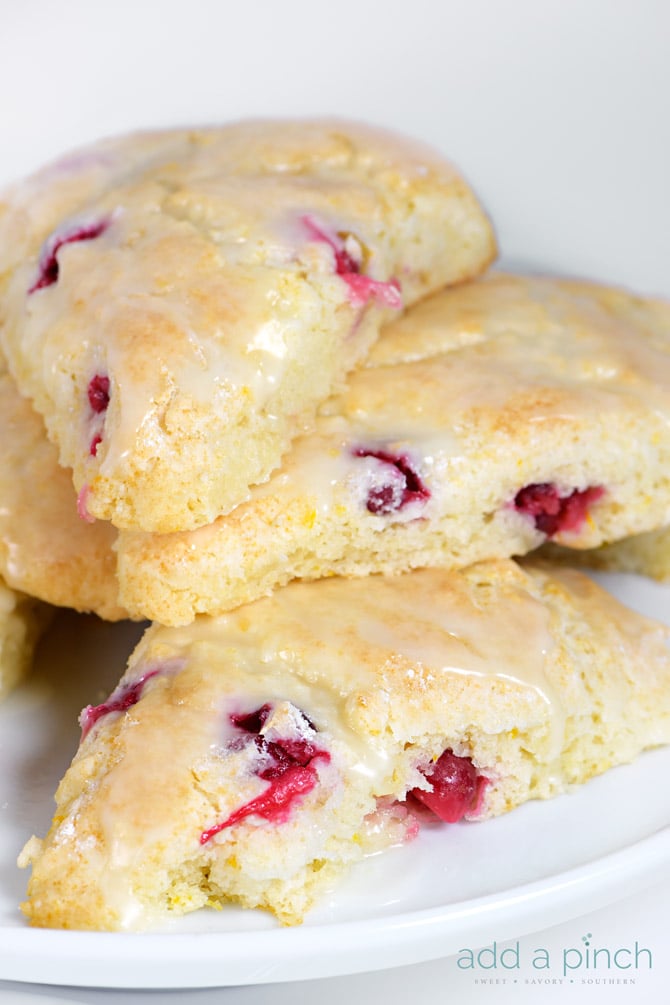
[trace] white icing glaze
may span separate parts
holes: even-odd
[[[553,645],[547,608],[517,584],[496,588],[495,602],[478,603],[476,590],[455,584],[445,591],[442,574],[424,571],[399,579],[356,581],[326,580],[315,586],[295,584],[251,606],[214,619],[201,617],[185,629],[154,626],[136,654],[143,660],[156,648],[188,661],[180,676],[185,691],[204,687],[213,708],[221,709],[220,692],[234,695],[249,709],[264,703],[288,701],[306,713],[315,726],[356,752],[357,770],[369,778],[376,792],[383,795],[389,769],[386,740],[362,731],[349,712],[355,695],[387,691],[396,702],[399,682],[389,669],[400,659],[409,665],[402,674],[419,689],[430,679],[453,675],[502,678],[533,691],[544,702],[556,743],[561,744],[563,711],[545,672],[547,659]]]

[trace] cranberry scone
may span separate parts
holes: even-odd
[[[82,521],[77,512],[76,497],[69,473],[59,466],[56,448],[48,441],[41,419],[17,390],[7,370],[6,363],[0,352],[0,543],[0,574],[11,588],[56,605],[94,613],[110,621],[127,616],[119,604],[115,556],[112,548],[117,534],[111,525],[99,522],[92,526]]]
[[[0,699],[1,701],[26,673],[30,668],[37,641],[50,620],[50,608],[30,597],[9,588],[0,577]]]
[[[271,910],[285,924],[299,923],[317,895],[367,853],[414,838],[424,821],[485,820],[530,799],[551,797],[670,738],[670,630],[628,610],[580,573],[500,560],[456,572],[420,570],[402,576],[298,583],[219,619],[201,618],[186,628],[151,627],[139,644],[118,687],[104,703],[83,710],[81,747],[58,789],[56,817],[46,840],[30,839],[20,861],[33,866],[25,912],[35,925],[87,929],[141,929],[203,906],[230,901]]]
[[[216,614],[267,593],[294,578],[397,572],[420,566],[460,567],[484,559],[521,555],[550,539],[572,549],[589,548],[670,523],[670,304],[595,285],[569,281],[492,274],[425,300],[386,327],[365,366],[350,377],[346,390],[322,406],[315,431],[300,438],[273,477],[234,512],[192,533],[168,535],[121,533],[117,548],[122,602],[136,614],[167,624],[187,623],[198,613]]]
[[[431,291],[480,273],[494,257],[495,243],[489,221],[470,188],[452,166],[431,150],[382,130],[339,120],[247,121],[218,128],[156,132],[106,141],[56,164],[6,193],[0,214],[0,333],[15,381],[41,413],[64,466],[72,468],[82,516],[109,520],[117,526],[164,532],[195,528],[234,508],[276,468],[289,443],[309,423],[316,408],[368,352],[382,321]]]

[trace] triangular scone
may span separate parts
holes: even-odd
[[[40,635],[50,620],[50,609],[32,598],[9,588],[0,577],[0,701],[4,698],[30,668],[35,647]]]
[[[127,616],[119,604],[115,554],[112,549],[116,536],[115,528],[100,522],[90,526],[77,515],[76,498],[69,472],[59,467],[56,449],[47,439],[42,421],[18,391],[8,373],[4,358],[0,352],[0,539],[0,574],[10,587],[53,604],[95,613],[110,621]]]
[[[15,380],[43,416],[63,465],[73,468],[82,515],[111,520],[115,525],[167,532],[202,526],[247,498],[249,486],[264,481],[318,406],[370,349],[382,321],[425,294],[482,272],[496,252],[490,224],[471,190],[452,166],[430,150],[381,130],[339,120],[249,121],[224,127],[141,134],[105,142],[63,160],[6,194],[0,217],[0,332]]]
[[[166,624],[187,623],[197,612],[215,614],[265,594],[294,578],[393,572],[424,566],[462,567],[474,561],[524,554],[548,538],[578,550],[666,524],[670,516],[670,304],[586,283],[495,275],[425,300],[386,327],[365,368],[351,375],[346,391],[323,406],[315,432],[298,440],[279,471],[235,512],[194,533],[158,536],[122,533],[118,545],[121,598],[131,611]]]
[[[82,712],[82,745],[58,790],[56,819],[46,840],[30,839],[20,863],[34,865],[25,912],[35,925],[99,929],[143,928],[176,914],[228,900],[271,909],[285,923],[299,922],[321,889],[367,852],[414,837],[426,812],[448,821],[485,819],[530,799],[548,797],[670,739],[670,630],[629,611],[580,573],[503,562],[479,564],[460,573],[424,569],[404,576],[296,584],[219,619],[200,618],[187,628],[152,627],[139,643],[121,683],[105,703]]]

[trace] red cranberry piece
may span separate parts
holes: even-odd
[[[396,309],[402,309],[402,299],[399,281],[394,278],[387,282],[375,280],[361,273],[362,262],[356,260],[346,247],[345,243],[339,234],[332,234],[321,228],[311,216],[305,215],[301,220],[312,240],[328,244],[333,251],[335,262],[335,272],[348,284],[350,301],[355,305],[363,305],[372,299],[383,305]]]
[[[242,714],[230,714],[230,722],[236,727],[250,734],[259,734],[272,710],[272,704],[266,703],[256,710],[250,713]]]
[[[82,728],[82,741],[98,720],[104,716],[113,712],[125,711],[137,703],[140,699],[146,683],[160,672],[157,668],[144,674],[134,682],[126,684],[115,690],[105,703],[95,706],[87,706],[83,711],[80,717],[80,724]]]
[[[52,234],[43,245],[39,258],[37,279],[29,289],[28,294],[56,283],[59,277],[59,265],[57,257],[59,249],[67,244],[94,239],[106,231],[110,224],[110,220],[106,218],[86,225],[82,224],[76,225],[68,229]]]
[[[579,530],[586,519],[590,505],[602,497],[605,490],[601,486],[590,487],[584,490],[576,490],[562,497],[553,483],[535,483],[522,488],[515,497],[514,504],[517,510],[533,518],[536,528],[550,538],[561,532]]]
[[[395,278],[387,282],[376,281],[365,275],[347,274],[343,276],[349,287],[350,300],[354,304],[364,304],[373,298],[380,304],[399,311],[403,305],[400,284]]]
[[[263,780],[269,780],[280,776],[291,767],[296,764],[302,767],[308,766],[312,760],[325,753],[314,744],[302,738],[291,739],[287,738],[280,738],[274,741],[266,742],[264,750],[272,759],[272,763],[258,773]]]
[[[110,381],[108,377],[96,374],[89,383],[87,391],[88,399],[90,406],[95,413],[103,413],[108,408],[110,397],[109,393],[110,389]]]
[[[336,274],[342,276],[350,274],[359,274],[361,270],[361,262],[357,261],[346,248],[345,243],[338,234],[329,233],[317,224],[313,217],[306,215],[301,220],[312,241],[328,244],[334,253]]]
[[[89,383],[87,390],[87,396],[90,407],[95,414],[104,414],[108,408],[110,397],[110,381],[107,376],[96,374]],[[97,454],[98,447],[102,440],[102,433],[98,432],[93,437],[89,446],[89,454],[95,457]]]
[[[430,492],[411,465],[406,455],[394,455],[386,451],[358,448],[353,451],[355,457],[372,457],[388,465],[402,477],[395,473],[389,483],[371,489],[368,495],[366,505],[368,510],[375,515],[385,515],[402,509],[412,502],[430,498]]]
[[[210,839],[223,830],[232,826],[250,815],[255,815],[276,823],[285,822],[296,799],[309,793],[317,784],[318,776],[315,768],[311,764],[306,766],[295,765],[290,767],[281,775],[274,779],[263,793],[237,809],[224,821],[201,833],[200,844],[206,844]],[[322,754],[329,759],[329,754]]]
[[[458,822],[469,812],[477,811],[487,780],[480,775],[469,758],[455,755],[451,749],[446,749],[436,762],[421,772],[432,785],[431,791],[416,788],[411,791],[411,796],[418,800],[434,813],[438,818],[446,822]]]
[[[229,718],[233,726],[251,734],[259,734],[272,711],[273,707],[270,703],[265,703],[257,709],[248,713],[232,713]],[[310,719],[302,710],[298,710],[305,723],[316,732],[316,728]]]
[[[318,774],[314,766],[317,760],[331,761],[329,753],[304,737],[267,739],[260,733],[272,710],[272,705],[268,703],[249,713],[230,715],[230,722],[248,735],[250,740],[262,756],[262,764],[257,771],[257,776],[270,784],[259,796],[235,810],[227,819],[200,834],[200,843],[205,844],[215,835],[248,816],[255,815],[280,824],[287,819],[295,800],[311,791],[318,782]],[[303,712],[303,719],[313,732],[314,728]],[[229,749],[241,749],[236,739]]]
[[[576,490],[564,499],[561,514],[561,524],[558,530],[565,531],[579,530],[587,518],[590,505],[600,499],[605,494],[605,489],[600,486],[594,486],[581,491]]]
[[[336,268],[336,273],[341,276],[356,274],[360,274],[361,269],[360,265],[346,249],[343,245],[342,247],[334,249]]]

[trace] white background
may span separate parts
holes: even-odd
[[[102,135],[139,127],[222,121],[249,115],[337,114],[375,121],[430,141],[462,166],[493,215],[506,261],[623,283],[643,291],[670,294],[670,5],[661,0],[388,0],[379,3],[362,0],[254,0],[231,2],[150,0],[0,0],[0,182],[9,181],[65,150]],[[657,969],[639,977],[637,986],[477,986],[450,959],[392,972],[311,983],[301,989],[324,1004],[342,1001],[433,1002],[622,1001],[660,1003],[670,998],[670,887],[666,883],[606,910],[521,941],[530,950],[539,944],[559,952],[591,930],[603,945],[653,944]],[[213,1002],[294,1002],[300,989],[288,985],[159,995],[161,1000],[207,1005]],[[41,989],[34,986],[24,992],[87,1002],[152,1002],[152,994]],[[15,986],[0,984],[0,1002],[20,1002]]]

